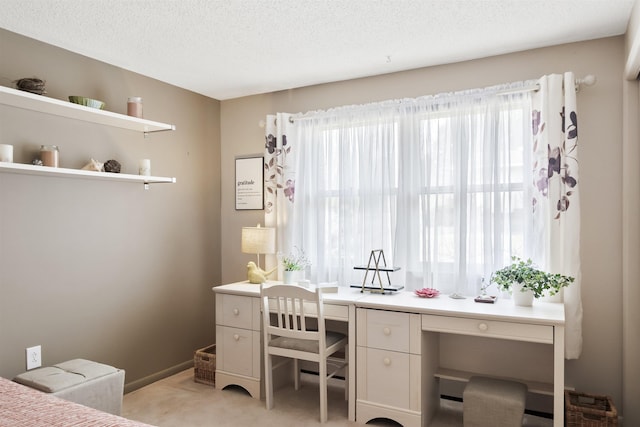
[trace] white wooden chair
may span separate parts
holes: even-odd
[[[300,372],[297,360],[317,362],[319,366],[320,418],[323,424],[327,419],[327,380],[345,367],[345,398],[348,390],[348,351],[347,338],[344,334],[325,330],[325,323],[323,313],[322,293],[320,289],[311,290],[295,285],[279,285],[261,286],[264,340],[263,344],[265,363],[265,388],[267,409],[273,408],[273,368],[273,356],[281,356],[294,359],[294,382],[296,391],[300,386]],[[344,349],[344,359],[331,357],[335,352]],[[333,369],[329,373],[327,367],[328,361]],[[317,318],[317,331],[314,320],[307,318]]]

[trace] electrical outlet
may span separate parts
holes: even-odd
[[[41,352],[41,345],[30,347],[26,349],[26,369],[29,370],[40,367],[42,365]]]

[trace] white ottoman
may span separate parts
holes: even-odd
[[[527,389],[526,385],[517,382],[474,376],[465,387],[463,394],[463,421],[464,427],[522,427]]]
[[[111,366],[83,359],[75,359],[49,367],[38,368],[21,374],[15,377],[14,381],[38,390],[52,394],[67,400],[71,401],[116,415],[121,415],[125,372]]]

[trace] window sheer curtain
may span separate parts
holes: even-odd
[[[521,82],[468,91],[338,108],[295,115],[281,113],[267,118],[265,151],[266,225],[278,228],[278,253],[287,254],[296,247],[304,250],[312,263],[306,275],[313,282],[337,282],[345,286],[362,283],[363,273],[352,268],[366,263],[372,249],[383,249],[388,264],[402,268],[392,275],[392,283],[404,285],[407,290],[433,286],[446,294],[455,292],[469,296],[479,294],[483,279],[488,283],[491,272],[509,263],[512,255],[533,259],[540,267],[569,274],[562,256],[568,247],[550,249],[556,243],[550,233],[557,215],[580,215],[576,192],[561,193],[558,206],[550,191],[564,175],[549,173],[556,151],[550,147],[566,143],[549,142],[565,133],[561,123],[558,131],[553,130],[558,112],[549,110],[548,85],[553,92],[558,88],[542,80],[537,94],[526,89],[539,82]],[[542,110],[545,120],[544,132],[532,133],[532,122]],[[565,196],[571,199],[571,209],[557,210]],[[568,235],[566,243],[575,254],[578,246]],[[570,297],[579,303],[579,281],[577,294]],[[577,180],[577,166],[570,171]],[[544,193],[542,180],[550,190]],[[578,327],[571,332],[581,335]],[[558,76],[549,76],[555,82]]]
[[[530,93],[522,90],[524,82],[486,89],[341,108],[295,116],[291,124],[286,115],[268,118],[268,122],[281,124],[282,132],[278,127],[267,129],[267,179],[279,178],[280,184],[271,182],[267,188],[280,188],[282,196],[267,200],[267,223],[279,227],[279,251],[286,253],[296,246],[304,250],[313,263],[310,273],[311,281],[336,281],[344,285],[361,283],[363,274],[352,267],[366,263],[372,249],[383,249],[388,263],[402,268],[391,277],[393,282],[402,284],[409,290],[434,286],[445,293],[456,292],[469,295],[479,293],[482,277],[488,281],[492,269],[509,262],[511,254],[524,255],[524,236],[528,222],[523,219],[527,187],[522,184],[532,180],[530,170],[522,166],[531,162],[524,147],[531,147],[530,116]]]

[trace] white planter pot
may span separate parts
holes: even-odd
[[[286,271],[286,269],[283,273],[283,283],[286,284],[298,284],[298,282],[304,280],[305,278],[305,270]]]
[[[533,291],[526,289],[523,290],[523,285],[520,283],[512,283],[512,297],[515,305],[520,306],[532,306],[533,301],[534,297]]]

